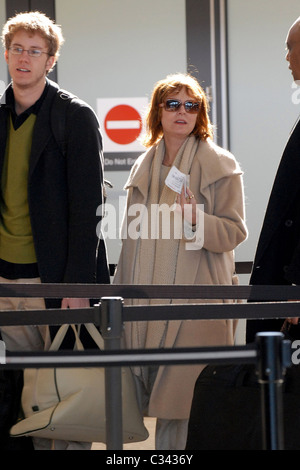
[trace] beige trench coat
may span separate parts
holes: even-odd
[[[190,174],[190,188],[194,195],[198,204],[204,204],[204,242],[202,250],[186,250],[186,241],[182,240],[179,247],[177,270],[175,284],[228,285],[235,283],[234,249],[248,237],[245,223],[242,172],[233,155],[218,147],[214,143],[201,141],[193,161]],[[160,366],[150,398],[148,415],[166,419],[187,419],[189,415],[195,382],[204,365],[188,365]],[[200,347],[233,344],[237,321],[225,320],[178,320],[169,322],[164,345],[165,348],[181,347]],[[133,167],[128,181],[125,187],[128,191],[127,206],[146,203],[150,170],[153,153],[151,149],[138,158]],[[128,238],[123,240],[122,248],[114,281],[115,284],[132,284],[136,241]],[[125,335],[126,347],[131,348],[130,325],[125,322]],[[172,303],[202,303],[206,300],[186,299],[182,300],[176,299]]]

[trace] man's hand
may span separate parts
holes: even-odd
[[[86,308],[90,307],[90,304],[89,299],[81,298],[65,298],[62,300],[61,307],[62,309],[73,308],[73,309],[80,308]]]
[[[285,319],[288,320],[286,321],[292,324],[297,325],[299,321],[299,318],[297,317],[291,317],[293,318],[289,318]]]

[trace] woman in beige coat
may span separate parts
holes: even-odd
[[[144,143],[149,149],[136,160],[125,187],[128,192],[122,237],[123,243],[114,284],[197,284],[201,285],[222,284],[231,285],[235,279],[234,249],[248,237],[245,223],[242,172],[234,156],[212,142],[212,127],[209,120],[207,99],[203,90],[194,78],[186,74],[174,74],[157,83],[153,92],[147,116],[147,133]],[[192,365],[136,367],[133,370],[144,399],[145,413],[157,418],[156,435],[156,450],[185,449],[188,420],[195,382],[204,365]],[[208,321],[204,320],[125,322],[125,340],[127,348],[157,348],[196,347],[233,344],[236,322],[229,320]],[[132,299],[131,303],[137,305],[171,303],[186,303],[190,300]]]

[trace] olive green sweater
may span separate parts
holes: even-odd
[[[1,195],[0,206],[1,210],[0,237],[0,258],[11,263],[18,263],[23,264],[36,262],[36,258],[29,213],[28,196],[28,183],[29,161],[31,149],[32,137],[36,116],[32,113],[21,126],[16,131],[10,118],[9,129],[3,170],[1,184]]]

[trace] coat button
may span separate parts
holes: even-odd
[[[293,225],[293,221],[291,219],[287,219],[285,222],[285,226],[289,228],[290,227]]]

